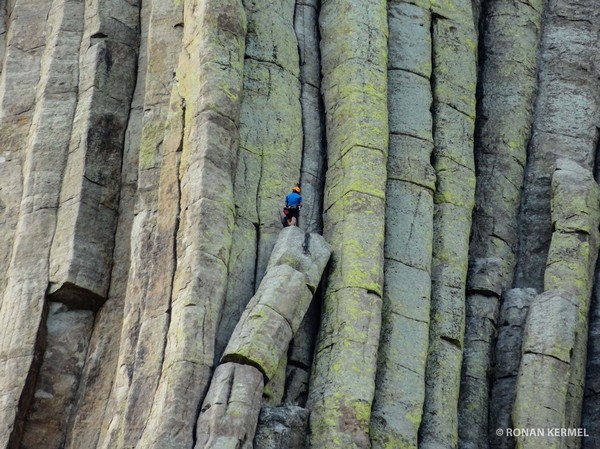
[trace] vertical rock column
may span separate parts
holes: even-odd
[[[427,365],[424,411],[420,431],[419,448],[456,447],[458,427],[457,413],[463,345],[465,305],[465,287],[472,208],[474,203],[475,183],[473,152],[473,140],[475,108],[477,39],[473,21],[471,2],[467,0],[446,0],[432,5],[432,12],[435,16],[432,23],[433,61],[433,118],[434,140],[433,165],[437,175],[434,212],[430,344]]]
[[[133,95],[125,139],[121,177],[118,221],[115,236],[115,245],[108,298],[95,317],[94,329],[90,341],[88,353],[81,379],[77,403],[67,432],[66,449],[77,449],[96,448],[99,442],[108,431],[109,425],[105,420],[107,415],[117,418],[119,414],[111,401],[111,388],[114,384],[120,349],[119,340],[123,326],[123,315],[130,261],[131,246],[130,242],[132,223],[136,213],[135,204],[138,176],[138,158],[141,134],[141,125],[144,106],[144,96],[148,56],[147,51],[148,30],[151,2],[143,2],[140,12],[140,42],[138,64],[136,76],[136,87]]]
[[[553,233],[544,278],[545,290],[561,289],[566,290],[579,308],[575,329],[575,337],[571,359],[570,375],[565,408],[564,428],[580,428],[583,398],[588,334],[588,316],[599,243],[600,207],[600,196],[598,186],[590,171],[569,160],[558,159],[557,168],[552,177],[552,211]],[[568,449],[580,448],[581,444],[580,438],[568,437],[563,445]]]
[[[600,13],[595,0],[553,0],[548,3],[541,45],[538,91],[532,138],[530,145],[520,218],[520,242],[515,279],[515,287],[532,287],[541,292],[544,282],[544,272],[552,233],[550,204],[551,180],[557,158],[568,158],[591,170],[593,167],[598,137],[598,122],[600,99],[597,84],[598,71],[593,62],[598,59],[598,35],[597,30],[600,25]]]
[[[388,134],[387,89],[387,25],[386,2],[381,0],[329,0],[322,4],[320,18],[323,84],[328,150],[328,167],[324,208],[324,234],[333,247],[332,264],[323,306],[321,327],[318,338],[309,394],[311,445],[314,449],[365,448],[370,446],[368,434],[375,386],[376,359],[380,330],[383,286],[385,199]]]
[[[382,328],[378,359],[377,379],[371,426],[371,440],[374,448],[416,448],[425,392],[425,369],[429,338],[433,217],[433,192],[435,188],[435,174],[430,162],[433,145],[431,103],[431,19],[429,1],[409,2],[388,0],[389,48],[388,75],[390,141],[389,148],[386,216],[385,269]]]
[[[159,208],[171,199],[177,206],[178,221],[168,224],[169,217],[159,211],[159,234],[169,229],[176,232],[175,260],[177,261],[172,283],[171,308],[161,373],[148,420],[137,448],[190,448],[193,444],[193,431],[198,409],[209,383],[213,364],[216,329],[224,300],[234,215],[233,194],[233,180],[238,142],[238,131],[246,19],[240,0],[184,2],[184,25],[183,44],[177,74],[179,91],[183,101],[179,106],[183,112],[172,117],[182,119],[179,131],[166,137],[165,146],[168,152],[164,175],[169,177],[160,183]],[[180,141],[182,145],[178,173],[171,172],[178,157],[176,150]]]
[[[21,190],[21,181],[14,178],[23,176],[22,195],[18,209],[11,203],[8,210],[16,223],[11,261],[7,273],[8,282],[0,312],[0,448],[19,448],[27,414],[37,388],[40,395],[44,395],[43,388],[36,385],[46,341],[45,319],[47,314],[46,293],[48,286],[50,248],[56,227],[58,201],[64,168],[66,164],[70,131],[76,104],[78,73],[77,66],[83,22],[83,5],[76,1],[57,1],[53,5],[22,2],[15,5],[12,13],[21,18],[12,22],[8,38],[7,58],[4,67],[1,89],[10,98],[2,98],[2,127],[11,122],[6,115],[17,113],[16,127],[11,129],[12,139],[6,140],[4,150],[11,154],[8,165],[14,171],[17,163],[24,168],[8,175],[2,180],[16,183],[10,187],[13,193]],[[58,427],[65,422],[52,414],[44,416],[43,412],[34,415],[40,425],[32,431],[61,439]],[[75,379],[65,390],[56,389],[56,402],[70,403],[78,383]],[[28,91],[21,96],[11,83],[17,83],[15,70],[24,59],[29,65],[27,71],[21,73],[19,85]],[[43,36],[38,49],[29,53],[21,38],[26,37],[25,28],[32,34],[26,44],[32,44]],[[11,144],[16,143],[31,119],[32,126],[25,140],[19,142],[20,151],[12,153]],[[11,225],[6,223],[4,242],[13,242]],[[29,102],[25,113],[17,106],[15,102]],[[48,27],[38,14],[48,15]],[[77,376],[81,366],[75,366],[73,374]],[[42,436],[42,442],[53,443]],[[33,430],[30,421],[28,431]],[[38,81],[41,67],[43,72]]]
[[[114,408],[106,426],[110,429],[104,441],[105,447],[136,445],[145,428],[161,373],[170,317],[169,313],[172,281],[176,261],[174,252],[176,228],[179,211],[178,165],[183,131],[181,101],[177,88],[173,87],[183,31],[183,7],[181,3],[154,1],[144,10],[148,32],[143,48],[147,54],[140,57],[140,65],[148,68],[138,79],[139,104],[141,110],[138,123],[139,130],[132,129],[132,137],[139,152],[139,180],[137,184],[135,211],[131,234],[131,265],[128,278],[117,373],[112,396]]]
[[[589,327],[587,357],[586,369],[585,392],[585,396],[582,409],[582,420],[581,427],[586,428],[589,436],[582,441],[582,447],[585,449],[593,449],[600,446],[600,335],[600,278],[597,267],[596,273],[594,291],[591,302],[589,318]]]
[[[235,208],[236,214],[229,268],[226,302],[219,327],[216,356],[220,356],[238,320],[264,274],[269,256],[281,227],[280,215],[285,196],[299,179],[302,154],[302,111],[300,101],[299,63],[298,44],[294,30],[294,0],[247,0],[244,4],[248,20],[248,32],[244,65],[244,95],[242,100],[240,122],[240,143],[235,181]]]
[[[123,7],[113,10],[106,7],[106,0],[94,0],[85,7],[85,30],[81,46],[79,94],[69,149],[69,156],[63,180],[58,215],[57,231],[53,241],[50,262],[50,282],[49,293],[52,300],[65,303],[70,307],[96,310],[106,300],[109,288],[120,190],[120,179],[124,138],[135,81],[134,75],[137,61],[137,45],[139,38],[139,4],[119,0]]]
[[[530,305],[537,294],[534,289],[511,289],[504,292],[502,298],[502,303],[499,315],[497,338],[494,352],[495,362],[493,384],[489,401],[489,446],[494,449],[513,449],[515,445],[514,438],[506,435],[497,435],[497,429],[515,428],[511,415],[515,397],[518,372],[521,360],[523,334]],[[466,427],[467,423],[459,422],[459,424]],[[465,444],[465,439],[461,439],[461,444]]]
[[[544,277],[545,293],[534,300],[529,313],[523,343],[523,352],[513,413],[514,427],[525,428],[552,427],[580,428],[587,336],[587,320],[594,268],[597,260],[600,216],[599,191],[590,171],[569,160],[559,159],[557,168],[552,177],[552,218],[554,230]],[[579,438],[552,438],[547,447],[580,448]],[[539,447],[539,440],[517,437],[517,448]],[[574,309],[572,313],[564,308]]]
[[[297,39],[300,59],[301,101],[302,111],[302,165],[300,182],[302,187],[302,195],[304,202],[302,213],[301,227],[308,232],[322,232],[322,214],[324,181],[326,170],[324,111],[320,93],[321,81],[321,64],[319,46],[318,16],[321,0],[296,0],[294,20],[294,27]]]
[[[535,95],[538,52],[544,1],[540,0],[521,2],[503,0],[488,3],[484,15],[482,63],[476,144],[477,184],[472,236],[469,253],[470,265],[467,290],[465,343],[459,407],[459,436],[461,448],[470,449],[482,449],[487,448],[489,373],[500,298],[503,290],[512,286],[518,230],[517,221],[526,160],[527,145],[531,134],[532,113]]]
[[[2,141],[2,148],[0,154],[0,227],[3,237],[0,241],[0,299],[3,295],[7,280],[7,271],[10,263],[23,189],[23,153],[34,110],[36,99],[36,87],[40,78],[40,62],[45,50],[46,38],[46,24],[52,0],[14,0],[1,2],[5,12],[6,27],[4,36],[2,71],[0,78],[0,137]]]
[[[26,151],[25,168],[24,202],[27,225],[17,232],[23,232],[30,245],[28,254],[21,252],[14,255],[15,261],[38,266],[39,270],[29,271],[30,280],[37,278],[37,296],[42,297],[48,287],[49,268],[48,263],[51,241],[56,225],[56,210],[69,147],[69,140],[77,101],[79,48],[81,43],[84,23],[84,3],[76,0],[55,0],[50,9],[47,25],[48,32],[46,46],[41,65],[42,69],[36,97],[36,105]],[[49,302],[49,311],[46,322],[41,324],[47,331],[46,348],[31,407],[27,416],[21,445],[23,449],[45,446],[49,449],[58,449],[64,444],[66,429],[74,403],[93,325],[93,315],[92,311],[69,310],[62,304]],[[36,210],[39,206],[38,201],[44,197],[50,200],[47,211]],[[45,234],[44,238],[34,243],[30,239],[32,229],[41,236]],[[42,247],[44,263],[39,263]],[[20,276],[9,271],[11,278]],[[36,214],[36,219],[29,221]]]
[[[516,388],[516,394],[513,412],[514,428],[529,429],[565,428],[565,404],[571,369],[573,365],[571,354],[574,347],[577,322],[580,311],[578,305],[569,292],[557,291],[548,291],[535,298],[530,307],[523,339],[523,353]],[[529,436],[525,434],[516,438],[518,449],[536,449],[542,447],[552,449],[562,448],[561,438],[552,436]]]

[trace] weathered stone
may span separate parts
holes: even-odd
[[[242,313],[265,273],[269,257],[281,229],[280,213],[285,196],[299,179],[302,155],[302,111],[300,101],[299,61],[298,44],[294,28],[295,1],[291,0],[280,1],[266,0],[244,2],[248,23],[248,31],[243,72],[243,94],[240,116],[240,136],[237,168],[234,185],[235,222],[228,273],[227,296],[218,332],[217,353],[222,352]]]
[[[301,103],[302,109],[302,135],[303,141],[302,164],[300,181],[304,203],[302,214],[303,219],[302,228],[309,232],[322,233],[322,220],[324,177],[326,169],[325,130],[322,119],[323,115],[323,106],[320,94],[320,63],[318,17],[319,0],[296,1],[294,16],[294,29],[297,37],[300,60]]]
[[[309,395],[311,448],[362,448],[370,446],[368,435],[371,406],[374,394],[376,354],[381,322],[381,299],[383,292],[383,255],[386,172],[388,140],[387,83],[387,17],[385,1],[330,0],[321,4],[320,21],[324,104],[328,147],[328,167],[324,205],[324,234],[333,248],[332,264],[323,307],[323,319],[317,345]]]
[[[527,166],[522,209],[520,217],[520,246],[516,274],[516,287],[531,287],[541,290],[544,283],[545,264],[553,230],[550,206],[551,178],[558,158],[569,158],[589,170],[593,168],[597,138],[597,119],[600,103],[595,76],[596,70],[592,63],[598,56],[596,29],[600,23],[600,15],[593,0],[580,0],[575,3],[565,0],[557,0],[549,3],[545,16],[540,54],[540,66],[537,89],[536,110],[544,112],[535,114]]]
[[[381,300],[378,295],[356,288],[349,288],[330,293],[323,306],[322,323],[315,351],[315,361],[312,368],[308,404],[308,408],[311,412],[310,423],[311,445],[319,447],[346,448],[361,448],[369,446],[367,431],[370,421],[370,406],[374,392],[375,367],[380,328],[380,314],[374,316],[373,311],[381,308]]]
[[[232,236],[232,243],[227,281],[227,291],[221,318],[219,324],[215,346],[215,364],[220,359],[232,333],[247,305],[255,291],[255,268],[257,248],[256,231],[254,224],[249,220],[240,216],[239,211],[240,207],[236,206],[237,215]],[[238,173],[246,169],[242,168],[244,161],[238,159]]]
[[[371,426],[371,439],[373,447],[389,448],[396,447],[416,447],[425,391],[424,380],[428,346],[431,282],[430,272],[432,248],[433,198],[429,190],[415,184],[389,180],[387,192],[385,257],[386,256],[381,338],[379,348],[376,388]],[[402,149],[390,147],[390,152]],[[413,229],[420,229],[414,234]]]
[[[208,394],[203,402],[197,424],[195,449],[206,449],[210,448],[219,449],[252,449],[252,439],[254,435],[260,410],[260,404],[263,387],[263,375],[254,367],[229,363],[218,366],[214,374]]]
[[[48,310],[46,348],[33,401],[26,420],[20,448],[31,449],[42,447],[50,449],[59,449],[64,447],[65,432],[77,391],[88,347],[89,339],[93,324],[93,312],[78,310],[68,310],[63,304],[51,302]]]
[[[171,448],[189,447],[192,443],[196,412],[209,384],[218,322],[225,296],[227,273],[234,217],[233,180],[238,142],[238,128],[246,22],[242,4],[237,0],[190,2],[184,4],[184,23],[190,23],[183,30],[183,45],[177,70],[178,90],[183,100],[182,132],[174,136],[172,148],[181,150],[175,189],[179,215],[175,227],[166,227],[176,234],[176,268],[173,275],[169,322],[160,377],[151,411],[139,443],[140,447],[157,448],[169,444]]]
[[[0,79],[0,135],[2,139],[2,150],[0,162],[0,226],[3,236],[0,242],[0,292],[3,293],[8,279],[7,274],[11,259],[11,254],[19,215],[18,211],[23,193],[23,158],[22,150],[25,145],[31,123],[36,100],[36,87],[40,79],[41,59],[45,51],[46,39],[46,22],[52,2],[51,0],[12,0],[2,4],[5,14],[5,29],[3,50],[2,75]]]
[[[254,449],[304,449],[306,446],[306,435],[308,428],[308,421],[309,413],[306,409],[295,406],[287,406],[285,407],[262,407],[260,413],[254,443]]]
[[[521,365],[517,382],[513,418],[515,428],[533,429],[565,427],[567,392],[572,361],[571,356],[575,343],[575,335],[580,312],[579,307],[568,292],[556,291],[547,291],[534,299],[530,306],[523,338]],[[541,444],[549,448],[561,448],[563,443],[562,439],[551,436],[528,436],[524,434],[516,437],[517,449],[539,448]]]
[[[0,104],[2,108],[0,126],[5,126],[9,117],[16,113],[17,125],[11,129],[12,137],[4,141],[2,158],[6,163],[0,164],[1,182],[9,182],[9,188],[0,187],[5,216],[0,218],[3,235],[2,243],[10,246],[0,248],[0,261],[10,256],[10,265],[0,267],[0,291],[3,295],[0,311],[0,416],[0,447],[18,447],[25,423],[27,410],[35,394],[37,377],[44,352],[45,340],[46,291],[48,286],[50,248],[56,227],[56,216],[61,180],[67,156],[69,136],[77,99],[78,49],[82,32],[82,23],[76,24],[70,33],[71,21],[84,18],[82,5],[72,1],[55,2],[50,9],[50,2],[23,2],[13,5],[14,19],[8,39],[0,89]],[[71,405],[72,396],[67,391],[64,396],[57,392],[56,407]],[[27,66],[19,67],[19,55],[32,49],[31,45],[39,45],[26,60]],[[30,123],[34,124],[26,140],[18,140],[26,133]],[[42,423],[31,432],[45,432]],[[60,440],[65,435],[55,435]],[[47,18],[48,29],[43,22]]]
[[[286,265],[305,275],[306,279],[306,283],[312,293],[314,293],[321,279],[322,274],[329,259],[331,254],[331,247],[321,235],[313,233],[310,234],[302,232],[298,227],[288,227],[281,231],[271,254],[267,267],[267,272],[281,265]]]
[[[183,20],[183,5],[156,1],[142,4],[142,44],[138,66],[151,68],[136,85],[125,146],[122,192],[127,193],[126,187],[132,183],[135,195],[120,213],[119,226],[125,226],[129,218],[130,247],[132,262],[129,272],[121,273],[116,265],[113,269],[112,279],[125,277],[126,291],[116,291],[112,285],[110,297],[122,303],[123,325],[121,331],[114,339],[121,338],[118,362],[114,361],[116,370],[111,405],[107,408],[112,411],[105,419],[101,447],[114,447],[118,444],[137,444],[148,417],[161,371],[168,320],[168,305],[171,294],[171,282],[175,263],[173,251],[175,229],[178,211],[178,183],[177,179],[180,144],[183,122],[181,106],[182,101],[177,94],[170,102],[169,96],[181,43],[182,29],[175,26]],[[95,391],[87,392],[90,403],[81,413],[82,422],[86,414],[94,415],[98,408],[93,399]],[[85,447],[86,441],[83,436],[74,433],[72,440],[73,448]],[[105,306],[100,316],[108,320],[108,310],[116,308]],[[121,202],[129,200],[122,195]],[[120,250],[118,239],[116,251]]]
[[[276,373],[280,358],[286,353],[293,334],[289,321],[279,313],[268,306],[257,301],[256,305],[250,304],[236,327],[222,358],[222,363],[231,362],[250,364],[258,368],[265,376],[267,380],[271,379]],[[310,300],[310,294],[303,283],[298,286],[287,286],[284,290],[287,294],[290,302],[295,301],[297,297],[303,294]],[[275,297],[276,291],[269,290],[267,296],[272,296],[272,302],[276,302],[274,298],[285,301],[286,297]],[[253,300],[258,298],[258,294]]]
[[[290,227],[281,231],[270,260],[267,272],[253,298],[248,305],[233,333],[222,358],[222,362],[233,362],[250,364],[258,368],[270,381],[277,372],[281,372],[281,382],[285,377],[285,365],[280,366],[281,360],[286,355],[291,338],[298,329],[310,304],[313,292],[310,287],[319,283],[320,278],[330,256],[330,245],[318,234],[306,234],[297,227]]]
[[[284,405],[293,405],[303,407],[305,406],[307,401],[309,388],[310,368],[288,365],[286,369],[285,388],[284,396],[282,402]]]
[[[561,289],[568,291],[579,308],[579,313],[575,331],[575,341],[572,349],[570,374],[565,413],[565,428],[579,428],[581,421],[581,411],[584,393],[585,371],[588,331],[588,314],[599,245],[600,207],[600,196],[598,186],[590,171],[570,160],[558,159],[557,170],[553,173],[551,185],[552,190],[551,207],[554,232],[548,253],[547,265],[544,275],[544,286],[546,290]],[[565,448],[580,448],[580,438],[570,437],[565,439]]]
[[[50,261],[50,284],[49,293],[53,299],[74,307],[96,310],[106,300],[109,286],[118,207],[123,146],[130,104],[135,84],[130,74],[136,68],[139,6],[136,2],[113,13],[104,9],[102,0],[96,0],[89,3],[85,11],[85,33],[83,37],[80,58],[79,96],[69,147],[69,154],[64,174],[57,220],[57,231],[53,240]],[[95,38],[99,33],[105,37],[99,39]]]
[[[530,303],[536,297],[537,293],[534,289],[510,289],[503,294],[498,323],[498,327],[495,351],[495,363],[493,367],[493,379],[489,409],[489,444],[492,449],[513,449],[515,444],[514,437],[504,435],[500,436],[496,433],[497,429],[513,428],[511,413],[514,401],[517,378],[521,357],[521,351],[523,334]],[[462,437],[462,442],[467,441],[467,437]]]
[[[600,444],[600,349],[600,309],[598,296],[600,292],[600,277],[597,269],[596,271],[594,291],[592,297],[589,315],[589,329],[587,351],[586,376],[585,383],[585,393],[582,410],[582,420],[581,427],[586,428],[589,436],[583,439],[582,444],[582,448],[587,449],[592,449],[596,447]]]
[[[268,406],[278,406],[282,404],[286,385],[286,368],[288,361],[286,354],[283,354],[279,361],[279,364],[272,378],[265,385],[263,393],[263,405]]]
[[[467,271],[468,249],[475,189],[475,174],[473,146],[476,82],[477,36],[474,25],[471,0],[447,0],[433,3],[431,12],[435,15],[432,25],[433,71],[433,130],[434,145],[432,164],[436,174],[436,187],[434,198],[431,309],[429,348],[425,381],[425,398],[422,421],[419,431],[419,448],[456,447],[458,442],[458,407],[465,320],[465,286]]]
[[[471,294],[466,297],[466,310],[464,346],[459,401],[460,405],[458,409],[460,447],[467,449],[482,449],[488,446],[489,380],[489,370],[493,357],[493,345],[498,320],[499,300],[496,296],[488,296],[477,294]],[[471,423],[467,428],[466,423]]]
[[[283,404],[288,405],[294,405],[302,407],[306,406],[308,395],[310,371],[313,361],[314,350],[320,322],[321,314],[321,300],[323,292],[320,287],[316,292],[310,305],[298,330],[295,334],[288,351],[288,366],[286,369],[285,392],[284,393]]]

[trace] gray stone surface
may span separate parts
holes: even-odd
[[[159,214],[159,229],[163,224],[173,237],[176,263],[172,278],[167,320],[168,331],[163,339],[164,355],[151,409],[138,445],[145,448],[189,448],[193,443],[193,430],[197,417],[197,411],[209,385],[213,364],[216,333],[225,293],[234,219],[233,182],[239,133],[238,127],[241,101],[243,60],[246,30],[246,18],[240,0],[192,2],[184,4],[183,23],[191,24],[183,29],[182,44],[171,106],[173,123],[168,123],[165,144],[172,160],[165,185],[161,182],[160,199],[164,194],[165,206],[174,207],[173,213]]]
[[[0,281],[3,298],[0,304],[0,420],[0,447],[14,447],[19,444],[29,406],[36,390],[36,382],[45,347],[45,319],[47,308],[45,296],[48,285],[50,248],[56,227],[56,213],[62,177],[68,151],[68,141],[77,98],[78,50],[82,29],[83,8],[77,2],[57,1],[52,5],[48,2],[20,2],[14,5],[12,11],[15,20],[11,22],[11,33],[8,37],[0,91],[0,126],[12,135],[10,139],[3,139],[3,162],[0,166],[2,182],[14,183],[7,188],[2,184],[0,195],[8,221],[0,219],[3,235],[0,259],[0,276],[7,279]],[[63,406],[70,405],[70,397],[57,398],[56,408],[61,408],[58,402],[64,400]],[[32,49],[29,45],[38,47],[22,62],[23,53]],[[16,118],[15,127],[9,126],[7,122]],[[73,26],[70,19],[81,21]],[[30,129],[26,139],[20,140]],[[10,260],[7,267],[3,263]]]
[[[436,449],[440,447],[456,447],[458,442],[458,407],[465,321],[465,286],[467,271],[468,249],[475,190],[474,141],[477,46],[469,44],[477,42],[477,34],[474,26],[471,0],[449,0],[432,4],[432,14],[436,16],[432,23],[433,130],[434,148],[432,155],[432,165],[436,174],[436,188],[434,196],[431,303],[429,345],[425,381],[425,397],[422,421],[419,431],[419,449]]]
[[[544,284],[544,269],[552,234],[552,223],[550,205],[551,180],[558,158],[570,158],[589,170],[593,168],[598,135],[597,118],[600,98],[598,94],[596,76],[597,70],[592,63],[598,56],[597,37],[596,29],[600,23],[600,13],[594,0],[580,0],[573,2],[566,0],[556,0],[548,3],[540,52],[540,65],[536,111],[541,112],[535,114],[524,188],[520,232],[521,243],[516,273],[516,287],[531,287],[541,290]]]
[[[57,219],[57,231],[53,239],[50,260],[50,282],[49,293],[53,299],[73,307],[97,310],[107,297],[110,279],[120,191],[120,179],[124,139],[135,80],[129,75],[136,69],[139,32],[139,2],[125,3],[116,11],[106,9],[103,0],[89,2],[85,12],[85,27],[79,59],[80,69],[78,102],[73,123],[67,163],[64,173]]]
[[[256,434],[254,440],[254,449],[302,449],[306,448],[306,438],[308,427],[308,421],[309,413],[306,409],[295,406],[286,406],[282,407],[262,407],[260,412]]]
[[[131,257],[131,266],[127,263],[114,267],[112,277],[125,278],[125,291],[111,291],[109,299],[116,305],[108,304],[102,309],[101,319],[108,321],[121,302],[122,324],[118,332],[111,333],[106,327],[102,337],[98,334],[98,343],[103,344],[104,351],[110,351],[108,336],[114,334],[115,345],[120,346],[113,368],[114,386],[107,416],[98,417],[97,391],[87,391],[87,403],[83,405],[72,438],[73,449],[83,448],[93,427],[92,419],[103,420],[101,442],[106,447],[116,446],[119,438],[122,444],[134,444],[138,441],[150,411],[161,370],[168,322],[168,305],[171,293],[171,282],[175,263],[173,251],[174,233],[178,204],[177,177],[181,128],[180,98],[169,101],[182,38],[182,29],[175,26],[183,19],[183,5],[155,1],[142,4],[142,45],[138,64],[141,68],[151,67],[138,82],[134,96],[125,147],[122,187],[129,186],[133,189],[128,204],[121,207],[119,226],[130,228],[120,231],[126,234],[127,250]],[[96,363],[108,358],[99,354]],[[169,135],[177,134],[175,145]],[[127,200],[127,196],[121,196],[121,203]],[[120,248],[118,239],[116,250]]]
[[[514,401],[518,372],[521,360],[521,351],[523,334],[530,303],[538,295],[534,289],[509,289],[503,294],[498,323],[498,328],[494,354],[495,362],[491,368],[493,370],[491,394],[489,408],[489,444],[492,449],[513,449],[515,444],[514,438],[506,436],[500,436],[496,434],[497,429],[514,428],[511,415]]]
[[[194,445],[251,447],[260,404],[308,405],[312,428],[276,426],[272,444],[302,445],[312,432],[313,448],[510,449],[516,441],[495,436],[495,428],[515,427],[512,412],[519,377],[520,419],[536,413],[537,425],[550,424],[562,413],[561,427],[594,429],[598,413],[596,305],[592,308],[588,343],[586,319],[598,242],[598,141],[598,8],[595,0],[184,0],[0,0],[0,411],[0,449],[49,447],[69,449],[191,449]],[[521,361],[522,331],[532,290],[511,290],[517,261],[517,285],[559,292],[580,306],[573,336],[544,334]],[[217,364],[237,324],[241,355],[229,355],[253,373],[246,377],[218,372],[197,433],[194,429]],[[283,196],[300,181],[305,202],[298,229],[284,231],[287,242],[277,249]],[[322,264],[303,254],[304,228],[324,232],[334,253],[325,280],[320,284]],[[269,383],[247,394],[243,412],[235,401],[212,400],[220,392],[267,381],[261,371],[269,372]],[[546,354],[554,341],[573,348],[569,364]],[[597,439],[565,438],[560,449],[596,448]],[[544,315],[536,326],[564,332],[566,327]],[[55,344],[54,326],[58,317],[85,317],[86,324],[67,318]],[[557,400],[556,410],[536,409],[541,399]],[[320,237],[311,237],[309,253],[320,255]],[[63,311],[46,320],[48,304]]]
[[[332,263],[323,305],[323,317],[316,347],[307,407],[311,410],[310,427],[310,445],[315,449],[340,447],[353,448],[369,448],[370,412],[374,394],[377,349],[380,331],[383,284],[385,225],[385,192],[387,175],[388,123],[387,98],[387,23],[386,2],[379,0],[329,0],[322,3],[319,19],[321,35],[322,90],[324,97],[328,166],[324,204],[324,235],[333,248]]]
[[[298,44],[294,28],[295,0],[290,0],[243,1],[248,21],[248,31],[243,71],[244,75],[240,119],[240,136],[237,169],[235,173],[234,188],[235,221],[228,274],[226,298],[216,345],[218,355],[226,345],[242,313],[265,273],[269,257],[281,229],[280,215],[285,196],[299,180],[302,158],[302,115]]]
[[[329,260],[331,252],[331,247],[321,235],[314,233],[308,234],[295,227],[288,227],[281,231],[272,251],[267,267],[267,271],[281,265],[286,265],[293,268],[305,275],[305,281],[312,293],[314,293],[321,279],[322,274]]]
[[[387,166],[388,174],[386,197],[385,273],[381,334],[379,347],[376,386],[370,430],[372,448],[387,448],[391,447],[416,448],[425,392],[424,380],[429,338],[432,239],[433,235],[433,192],[435,188],[435,175],[431,162],[433,135],[431,71],[432,63],[430,2],[426,0],[416,2],[388,1],[389,50],[388,69],[388,100],[390,140]]]
[[[209,391],[202,405],[197,425],[195,449],[249,449],[253,447],[252,440],[256,427],[260,410],[260,404],[263,387],[263,376],[255,367],[229,363],[225,363],[216,368]]]
[[[310,287],[317,284],[329,259],[331,248],[319,234],[306,234],[297,227],[289,227],[281,231],[268,265],[268,270],[255,295],[249,303],[234,331],[222,357],[222,362],[231,362],[251,364],[256,367],[264,374],[267,381],[272,379],[278,371],[282,372],[282,379],[285,379],[285,366],[280,366],[280,361],[287,353],[292,336],[296,333],[310,305],[313,293]]]
[[[552,174],[551,189],[551,209],[554,232],[548,253],[547,265],[544,275],[544,286],[546,290],[561,289],[568,291],[580,309],[575,332],[575,341],[572,351],[570,374],[565,413],[565,426],[569,428],[578,428],[581,424],[581,412],[584,393],[584,386],[588,332],[588,314],[599,245],[600,207],[600,198],[598,186],[592,175],[591,171],[568,159],[557,159],[557,170]],[[569,437],[564,440],[565,448],[580,448],[581,438]]]
[[[577,303],[569,292],[555,290],[546,292],[536,297],[531,303],[523,338],[521,363],[516,388],[516,393],[513,411],[513,423],[515,428],[562,428],[567,426],[566,413],[567,393],[572,363],[571,355],[575,345],[578,316],[581,312]],[[521,449],[545,447],[550,448],[563,448],[564,439],[551,436],[531,436],[523,435],[516,438],[517,447]]]
[[[318,19],[320,0],[297,0],[294,15],[294,29],[297,37],[300,60],[300,70],[302,118],[302,165],[300,179],[304,204],[302,215],[301,227],[308,232],[321,233],[323,225],[322,220],[324,177],[326,170],[325,128],[323,121],[323,106],[320,91],[321,82]]]
[[[82,370],[88,350],[89,338],[93,327],[94,317],[92,311],[80,310],[68,310],[66,306],[60,303],[50,302],[46,324],[47,328],[46,347],[33,401],[28,412],[20,447],[24,449],[36,449],[42,447],[50,449],[60,449],[64,447],[67,427],[80,381]]]

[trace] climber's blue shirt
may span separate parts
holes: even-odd
[[[295,192],[292,192],[286,196],[286,206],[289,207],[293,207],[297,208],[303,202],[302,199],[301,195]]]

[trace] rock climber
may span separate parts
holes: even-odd
[[[295,185],[293,188],[291,193],[287,195],[285,199],[286,203],[284,210],[288,226],[297,226],[299,216],[299,212],[303,205],[303,201],[300,194],[301,190],[299,185]]]

